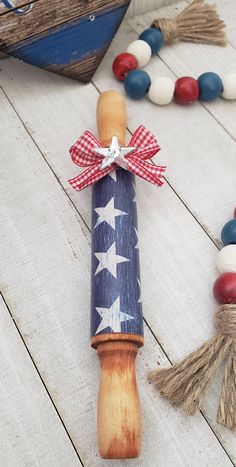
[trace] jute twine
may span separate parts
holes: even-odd
[[[203,0],[195,0],[187,7],[174,19],[170,19],[162,18],[154,20],[152,27],[156,28],[162,31],[166,43],[174,42],[179,40],[200,43],[204,43],[222,46],[225,46],[227,42],[224,30],[225,26],[224,21],[220,19],[215,6],[206,4]]]
[[[210,339],[196,351],[192,353],[181,362],[174,364],[173,368],[165,369],[159,369],[150,373],[149,380],[153,382],[162,395],[166,398],[173,404],[182,405],[187,414],[192,415],[201,407],[207,391],[219,367],[224,359],[227,359],[225,367],[224,378],[222,386],[217,417],[217,421],[233,431],[236,431],[236,305],[227,304],[220,307],[217,312],[215,318],[216,327],[218,334]]]

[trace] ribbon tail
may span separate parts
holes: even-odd
[[[142,160],[135,157],[130,157],[128,161],[128,167],[131,172],[132,172],[136,175],[148,181],[153,184],[158,186],[162,186],[164,182],[162,180],[166,167],[164,166],[157,166],[153,164],[148,163]]]
[[[103,169],[99,169],[100,163],[101,162],[94,164],[80,174],[74,178],[69,180],[68,181],[72,187],[73,188],[78,191],[80,191],[92,184],[95,183],[109,173],[115,167],[115,163],[110,166]]]

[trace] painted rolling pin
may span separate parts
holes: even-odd
[[[101,367],[98,403],[98,440],[100,453],[103,458],[125,458],[138,457],[140,450],[140,405],[136,381],[135,366],[135,360],[138,348],[143,345],[143,325],[140,295],[139,252],[137,246],[137,214],[135,198],[135,187],[134,174],[122,168],[116,168],[93,186],[92,205],[92,286],[91,309],[91,342],[93,347],[97,349]],[[100,142],[102,146],[110,146],[113,136],[117,137],[120,146],[125,146],[126,116],[124,99],[120,94],[109,91],[100,96],[97,108],[97,123]]]
[[[97,109],[97,122],[100,142],[87,130],[70,149],[73,162],[87,169],[68,182],[77,192],[93,184],[92,205],[92,247],[91,344],[97,351],[101,366],[101,373],[98,403],[98,440],[100,453],[103,458],[125,458],[138,457],[140,450],[140,406],[135,373],[135,361],[138,349],[143,345],[143,327],[140,282],[137,217],[134,174],[157,186],[161,186],[165,168],[148,162],[160,149],[155,137],[142,124],[135,131],[127,148],[125,147],[126,113],[124,99],[120,94],[114,91],[107,91],[99,97]]]

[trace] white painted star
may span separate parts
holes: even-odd
[[[125,159],[125,156],[136,149],[135,147],[120,147],[119,144],[117,136],[113,136],[112,141],[110,146],[106,148],[98,147],[99,148],[94,148],[94,152],[98,154],[103,156],[104,158],[99,168],[102,169],[107,167],[115,163],[121,167],[127,170],[127,163]]]
[[[134,317],[128,314],[121,311],[120,310],[120,297],[118,296],[116,300],[115,300],[110,308],[106,308],[96,307],[96,309],[102,319],[97,329],[95,334],[97,334],[102,331],[108,327],[110,327],[112,331],[117,333],[121,332],[121,323],[129,320],[133,320],[135,318]]]
[[[108,202],[106,206],[102,207],[95,208],[95,211],[98,215],[99,216],[95,225],[94,229],[103,222],[107,222],[115,231],[115,217],[126,215],[128,215],[127,213],[120,210],[114,208],[114,198],[113,196],[109,202]]]
[[[137,303],[142,303],[141,298],[141,282],[139,278],[137,278],[137,280],[139,287],[140,291],[140,295]]]
[[[118,276],[116,275],[117,271],[116,269],[117,264],[130,261],[128,258],[121,256],[116,254],[116,246],[115,241],[109,248],[106,252],[99,252],[95,253],[96,258],[100,261],[95,272],[95,277],[101,270],[105,269],[109,270],[112,275],[116,278]]]
[[[134,228],[137,238],[137,242],[135,246],[135,249],[139,249],[139,243],[138,236],[138,232],[135,226]]]
[[[117,182],[117,178],[116,169],[113,169],[108,175],[116,182]]]

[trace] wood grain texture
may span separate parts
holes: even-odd
[[[100,381],[98,401],[98,413],[97,417],[98,437],[99,451],[103,459],[127,459],[139,457],[141,446],[141,429],[140,402],[136,380],[135,361],[138,349],[136,342],[109,340],[111,341],[101,343],[97,348],[101,368],[100,373]]]
[[[27,351],[11,317],[1,297],[0,298],[0,371],[1,375],[0,396],[1,423],[0,428],[0,466],[9,467],[15,466],[20,467],[37,465],[46,466],[50,465],[54,466],[59,465],[64,467],[68,466],[79,467],[81,464],[51,401]]]
[[[102,146],[109,146],[114,135],[116,135],[121,146],[125,146],[126,132],[127,120],[127,116],[125,104],[125,100],[122,94],[108,90],[108,91],[102,93],[98,100],[96,114],[98,137],[99,135],[99,140]]]
[[[164,164],[168,158],[168,175],[175,191],[166,186],[160,191],[138,179],[137,198],[140,215],[140,236],[144,313],[150,327],[169,356],[174,360],[182,357],[195,348],[214,332],[213,323],[215,304],[211,295],[211,288],[216,276],[215,261],[217,250],[205,234],[203,228],[218,244],[222,224],[230,218],[235,200],[235,188],[234,142],[222,128],[227,118],[233,129],[234,105],[219,100],[220,123],[216,123],[215,116],[198,104],[191,108],[181,108],[175,104],[160,109],[147,101],[137,104],[127,99],[129,121],[132,130],[139,123],[144,123],[158,136],[162,151],[158,159]],[[68,205],[38,160],[38,154],[29,143],[29,138],[15,133],[18,124],[14,118],[14,131],[4,143],[2,150],[15,157],[1,159],[5,172],[2,201],[6,208],[7,218],[12,219],[2,240],[5,288],[4,292],[14,315],[20,322],[21,330],[29,336],[26,340],[34,355],[55,402],[60,409],[86,465],[106,465],[96,457],[95,425],[94,427],[97,372],[93,354],[89,354],[85,335],[89,325],[83,316],[89,304],[82,287],[89,279],[87,270],[80,257],[89,253],[78,225],[79,215],[69,215]],[[96,132],[94,119],[97,95],[91,85],[84,87],[9,59],[2,64],[1,83],[27,128],[88,226],[90,219],[90,190],[78,194],[70,190],[65,180],[78,174],[78,168],[70,163],[66,155],[69,147],[85,129]],[[146,383],[146,372],[158,363],[165,367],[167,362],[153,337],[145,327],[145,346],[138,357],[138,375],[143,411],[143,432],[142,457],[134,464],[140,466],[181,466],[185,465],[211,467],[232,465],[201,417],[187,418],[160,399],[153,388]],[[235,464],[236,463],[235,436],[215,423],[215,419],[221,380],[220,374],[204,405],[204,415]],[[115,88],[122,90],[122,86],[115,82],[111,73],[111,61],[137,34],[124,27],[119,34],[96,76],[96,83],[100,89]],[[42,313],[42,293],[34,293],[39,287],[22,249],[25,243],[30,253],[34,268],[46,291],[47,302],[52,304],[52,312]],[[57,371],[59,347],[51,345],[51,340],[59,342],[66,351],[62,376]],[[159,59],[151,71],[175,78],[174,74]],[[30,213],[43,211],[45,230],[38,233],[39,227]],[[21,191],[31,178],[37,183],[37,196],[31,201],[32,191],[31,186],[22,197]],[[233,34],[235,26],[233,2],[228,3],[228,26]],[[79,439],[74,407],[82,409],[80,421],[86,428]],[[14,115],[1,107],[5,134]],[[71,395],[67,385],[72,385],[78,371],[83,381]],[[67,350],[72,341],[76,364],[72,371]],[[22,301],[18,303],[20,277],[16,275],[15,267],[21,272],[23,287]],[[19,246],[14,252],[14,269],[12,261],[12,249],[6,243],[10,231],[11,244]],[[24,155],[29,146],[27,159],[21,167],[13,162]],[[211,49],[207,59],[213,68],[215,61],[211,62],[215,52]],[[68,256],[67,237],[73,251],[73,258]],[[16,222],[22,212],[28,222]],[[43,349],[49,346],[48,365]],[[89,240],[89,235],[85,226],[81,224],[82,231]],[[60,287],[57,283],[59,268],[62,272]],[[66,320],[61,315],[54,310],[65,310]],[[81,284],[81,274],[85,269],[87,276]],[[24,168],[26,165],[33,170],[28,176]],[[17,140],[17,151],[9,142]],[[65,297],[72,291],[73,295],[68,303]],[[189,63],[195,62],[196,56],[192,53]],[[68,283],[68,277],[75,282],[72,288]],[[47,261],[39,266],[42,255]],[[30,321],[27,311],[33,309]],[[66,241],[63,234],[66,220]],[[36,238],[38,248],[32,248]],[[64,328],[63,338],[58,330]],[[36,331],[43,324],[40,335]],[[60,267],[56,261],[61,256]],[[228,49],[224,49],[226,59]]]
[[[95,404],[98,384],[97,369],[94,352],[89,350],[88,330],[89,326],[89,256],[88,231],[77,212],[73,208],[39,152],[27,134],[13,111],[2,96],[0,108],[3,134],[1,168],[3,174],[1,186],[1,204],[3,224],[1,231],[1,276],[4,295],[32,354],[35,362],[72,438],[85,466],[101,466],[106,464],[97,457],[96,445]],[[19,88],[14,104],[24,115],[24,123],[43,151],[67,187],[65,174],[71,170],[75,171],[65,156],[69,145],[86,127],[95,132],[95,112],[97,93],[91,85],[83,87],[73,82],[19,64],[17,80],[10,74]],[[158,363],[166,365],[167,361],[152,334],[145,326],[146,343],[139,355],[137,369],[143,412],[143,446],[141,459],[134,461],[136,466],[174,465],[180,467],[189,462],[191,466],[232,466],[231,462],[208,425],[200,415],[193,419],[187,418],[171,408],[159,398],[146,379],[146,373]],[[175,238],[180,246],[184,230],[188,225],[188,231],[199,245],[199,257],[203,258],[211,243],[172,191],[167,187],[162,191],[163,203],[159,194],[152,205],[150,202],[150,191],[146,198],[146,184],[139,188],[139,203],[141,211],[149,217],[156,212],[161,231],[156,233],[165,258],[167,252],[164,239],[173,219],[173,212],[177,212],[181,223],[175,223]],[[160,268],[155,250],[150,263],[150,255],[143,265],[144,286],[149,282],[152,287],[148,297],[144,295],[144,305],[152,307],[157,320],[157,292],[159,303],[166,305],[164,296],[156,285],[156,275]],[[90,199],[88,190],[80,197],[76,194],[74,199],[78,208],[89,216]],[[176,270],[173,266],[172,289],[181,293],[181,275],[175,276]],[[202,317],[197,323],[189,316],[196,332],[195,340],[202,338]],[[189,297],[180,302],[183,316],[189,311]],[[143,253],[147,251],[146,246],[151,244],[147,231],[142,243]],[[174,343],[180,347],[178,326],[176,322]],[[199,286],[204,284],[206,274],[198,274]],[[187,255],[196,250],[191,243],[187,242]],[[19,77],[19,70],[23,66],[25,87]],[[130,462],[116,462],[108,465],[129,466]],[[196,255],[194,263],[201,271],[201,263]],[[181,270],[188,266],[184,255]],[[193,297],[191,309],[200,301]],[[164,326],[166,309],[161,308]],[[142,202],[144,198],[149,207],[145,211]],[[210,332],[210,326],[205,322],[205,333]],[[36,110],[26,115],[32,104]],[[30,88],[31,99],[25,99]],[[167,206],[169,215],[165,221]],[[183,331],[186,322],[180,324]],[[152,197],[158,192],[153,189]],[[143,234],[147,228],[143,225]],[[38,123],[35,128],[35,117]]]
[[[138,0],[131,0],[131,3],[127,14],[129,18],[130,17],[131,17],[138,14],[142,14],[146,12],[147,11],[153,10],[162,7],[165,3],[165,5],[172,2],[169,0],[146,0],[145,3],[141,2]],[[34,3],[40,0],[30,0],[26,1],[28,0],[14,0],[15,5],[19,7],[28,3]],[[0,6],[0,15],[5,13],[8,11],[5,7],[1,1]]]
[[[86,83],[90,81],[99,65],[106,52],[107,48],[104,48],[98,52],[97,52],[95,56],[90,56],[77,62],[67,65],[53,65],[47,66],[47,70],[63,76],[77,80]]]
[[[5,48],[17,43],[29,37],[37,35],[46,31],[48,35],[50,29],[69,21],[86,16],[100,14],[104,11],[106,12],[121,6],[128,6],[130,2],[129,0],[92,0],[69,0],[65,2],[61,2],[60,0],[38,0],[34,2],[32,10],[27,15],[16,15],[13,11],[0,17],[0,48]]]

